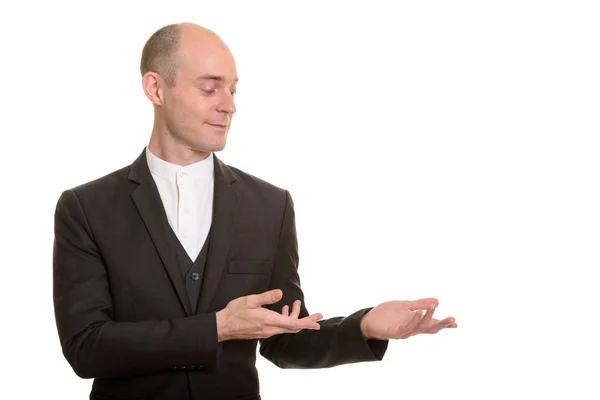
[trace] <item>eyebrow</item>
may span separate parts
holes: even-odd
[[[196,78],[196,80],[200,81],[203,80],[213,80],[223,82],[225,81],[225,78],[223,76],[213,75],[208,74],[206,75],[202,75]],[[236,84],[239,80],[239,78],[237,77],[232,81]]]

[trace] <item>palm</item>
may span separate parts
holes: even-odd
[[[415,312],[409,309],[409,302],[405,301],[388,301],[379,305],[370,311],[372,322],[370,328],[375,332],[382,332],[391,335],[397,327],[408,325],[415,315]]]
[[[432,318],[433,313],[438,304],[437,299],[429,298],[413,301],[387,301],[375,307],[364,316],[361,322],[361,327],[363,334],[366,338],[385,339],[403,339],[421,333],[435,333],[444,328],[453,328],[457,327],[453,317],[449,317],[443,320],[439,320]],[[427,311],[423,316],[423,310]]]

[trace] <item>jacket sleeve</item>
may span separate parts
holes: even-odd
[[[320,330],[303,330],[297,333],[276,335],[265,339],[260,339],[260,354],[280,368],[326,368],[344,364],[367,361],[377,361],[382,360],[388,345],[388,340],[365,340],[360,329],[361,318],[373,307],[360,310],[347,317],[337,317],[318,321],[321,326]],[[271,284],[272,289],[278,288],[283,290],[283,297],[281,301],[267,308],[280,313],[283,305],[291,305],[297,298],[302,301],[301,305],[300,318],[310,315],[306,308],[298,271],[298,249],[293,200],[286,190],[286,202],[279,243]]]
[[[107,270],[86,220],[85,213],[74,191],[68,190],[63,192],[58,201],[55,212],[53,259],[53,296],[55,316],[60,341],[64,355],[78,376],[86,378],[113,377],[149,373],[158,371],[195,369],[212,370],[216,368],[219,350],[217,336],[216,316],[214,312],[185,318],[134,322],[117,322],[113,320],[111,296]]]

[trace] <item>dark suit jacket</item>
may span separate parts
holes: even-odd
[[[298,273],[298,253],[293,202],[288,192],[223,163],[215,155],[214,206],[207,262],[197,313],[193,312],[176,258],[173,243],[168,240],[170,226],[143,151],[133,164],[93,181],[63,192],[56,205],[53,274],[55,316],[63,353],[77,375],[83,378],[94,378],[90,399],[260,399],[258,375],[255,366],[257,340],[217,341],[216,312],[224,308],[232,299],[277,288],[283,289],[284,299],[268,308],[278,312],[298,298],[302,301],[301,317],[308,316]],[[320,331],[304,330],[296,334],[281,334],[260,341],[260,354],[281,368],[321,368],[362,361],[382,360],[388,341],[364,340],[358,323],[369,307],[349,316],[322,320]]]

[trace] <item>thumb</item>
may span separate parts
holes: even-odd
[[[410,301],[408,305],[410,309],[414,311],[417,310],[425,310],[429,307],[432,306],[436,306],[436,308],[439,304],[439,301],[435,298],[421,298],[423,299],[413,300],[415,301]]]
[[[255,307],[259,307],[263,305],[277,303],[283,297],[283,292],[279,289],[275,289],[253,296],[254,298],[252,304]]]

